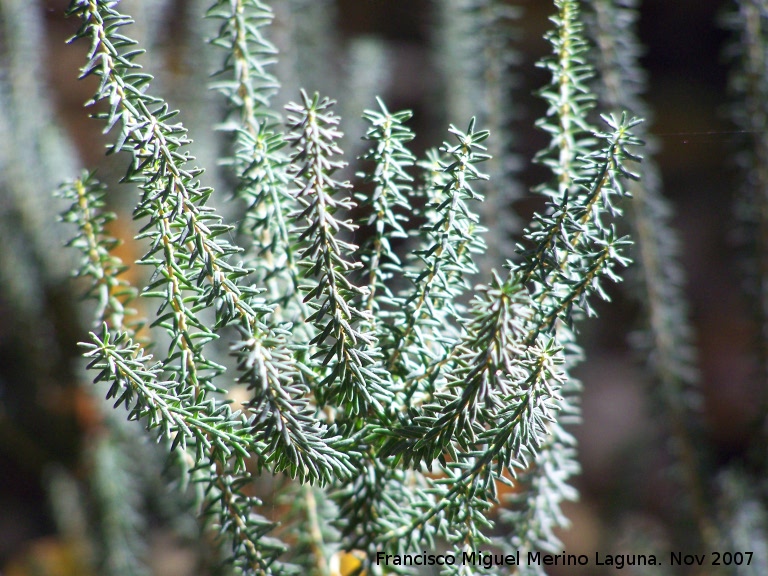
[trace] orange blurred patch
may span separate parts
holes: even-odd
[[[54,538],[44,538],[31,542],[25,550],[13,558],[6,564],[3,574],[7,576],[93,576],[89,570],[81,552],[78,547]]]

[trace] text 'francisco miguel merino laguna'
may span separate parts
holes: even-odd
[[[520,550],[510,554],[502,554],[480,551],[470,553],[464,552],[460,557],[451,553],[441,554],[431,554],[427,553],[394,555],[377,552],[376,563],[380,565],[397,566],[471,565],[489,569],[495,566],[514,566],[521,565],[521,557]],[[612,566],[617,569],[621,569],[627,566],[651,566],[660,564],[655,555],[651,554],[618,554],[614,555],[595,553],[593,564],[599,566]],[[540,552],[529,552],[523,558],[528,565],[551,566],[583,566],[589,564],[589,557],[584,554],[544,554]]]

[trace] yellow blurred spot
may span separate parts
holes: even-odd
[[[349,552],[343,551],[336,552],[330,559],[330,576],[366,576],[366,572],[362,570],[365,553],[358,550],[353,550]]]

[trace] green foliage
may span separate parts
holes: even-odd
[[[708,108],[712,94],[695,90],[681,112],[653,53],[645,62],[638,31],[668,20],[640,21],[662,5],[633,0],[338,2],[334,0],[70,0],[70,20],[60,19],[40,0],[0,0],[0,327],[0,466],[9,471],[0,500],[1,518],[22,509],[18,538],[44,538],[18,547],[8,534],[0,542],[0,572],[18,573],[19,554],[39,563],[61,550],[58,572],[115,576],[161,573],[158,561],[183,548],[176,571],[187,574],[414,574],[417,568],[378,563],[379,554],[452,554],[458,563],[431,572],[545,574],[549,567],[528,562],[528,552],[654,554],[663,562],[669,551],[752,553],[751,562],[711,573],[744,575],[768,573],[768,392],[768,33],[767,0],[728,0],[721,23],[731,37],[726,56],[706,68],[729,67],[730,130]],[[699,187],[696,179],[715,170],[697,163],[726,140],[733,146],[733,168]],[[522,566],[506,568],[464,563],[463,553],[520,553]],[[710,243],[726,231],[738,242],[742,279]],[[49,196],[106,139],[110,156]],[[632,370],[619,331],[644,361],[649,404],[639,396],[642,371]],[[85,82],[61,82],[61,72],[81,48]],[[627,568],[637,574],[693,574],[667,563]],[[729,189],[736,195],[736,226],[721,225]],[[661,124],[644,101],[650,73]],[[579,503],[575,479],[583,462],[586,499]],[[80,24],[76,48],[55,46]],[[677,219],[663,188],[684,199]],[[534,70],[528,58],[544,44],[549,51]],[[554,12],[542,45],[537,36],[548,10]],[[686,25],[708,10],[703,3],[686,13]],[[699,224],[716,200],[719,213]],[[579,430],[583,390],[586,426]],[[683,62],[685,49],[663,65]],[[87,99],[88,113],[70,110]]]
[[[722,573],[766,573],[768,396],[762,396],[747,427],[744,454],[724,458],[705,433],[680,245],[654,156],[659,149],[647,122],[646,81],[637,34],[641,0],[554,0],[547,56],[538,63],[549,81],[536,92],[545,104],[536,124],[548,140],[524,174],[519,134],[524,69],[516,45],[524,30],[520,7],[510,0],[442,0],[433,3],[428,39],[439,76],[425,111],[390,111],[412,71],[389,41],[344,38],[333,28],[338,4],[329,0],[148,0],[132,4],[137,24],[111,0],[71,0],[69,14],[88,53],[81,74],[94,83],[89,108],[111,138],[112,165],[63,184],[54,202],[47,196],[65,175],[77,174],[75,155],[57,130],[46,91],[43,10],[34,0],[0,0],[0,310],[13,338],[0,338],[0,358],[12,358],[13,387],[0,374],[0,434],[48,479],[54,514],[65,537],[84,542],[81,559],[98,574],[152,574],[154,531],[159,524],[195,549],[196,573],[337,575],[349,560],[367,574],[414,573],[411,567],[378,564],[378,554],[448,553],[460,560],[441,574],[488,573],[484,567],[461,563],[462,553],[519,552],[524,565],[493,573],[544,574],[547,566],[526,563],[528,552],[562,553],[567,503],[579,497],[571,482],[580,469],[572,426],[580,421],[582,385],[573,375],[584,359],[582,321],[602,310],[631,259],[638,264],[625,274],[643,320],[632,341],[647,361],[653,411],[670,442],[671,483],[680,494],[666,512],[669,535],[628,520],[604,545],[633,553],[754,551],[752,563]],[[745,283],[762,380],[768,372],[768,74],[768,11],[764,0],[731,0],[723,22],[730,33],[731,115],[743,182],[737,206]],[[76,465],[57,454],[53,468],[34,449],[35,436],[51,414],[38,397],[62,412],[75,405],[77,424],[67,433],[82,442]],[[537,175],[531,222],[521,226],[510,205],[523,197],[517,179]],[[71,289],[90,304],[54,317],[52,309]],[[85,329],[81,375],[65,347]],[[55,213],[75,234],[64,257]],[[77,385],[60,390],[51,384],[93,379],[92,398]],[[208,80],[215,106],[194,90]],[[636,459],[616,474],[636,474],[643,460]],[[167,39],[163,14],[178,27]],[[112,186],[115,165],[124,176],[122,186]],[[448,130],[427,127],[440,114]],[[52,443],[62,455],[79,451]],[[75,283],[61,281],[74,268]]]
[[[75,272],[86,299],[93,303],[90,337],[81,344],[91,378],[111,405],[102,420],[111,433],[88,446],[96,565],[106,574],[146,574],[146,521],[140,510],[142,477],[135,460],[158,458],[125,425],[148,430],[190,504],[226,574],[332,573],[340,555],[353,553],[367,574],[409,573],[409,568],[378,565],[377,554],[505,552],[561,552],[560,529],[569,524],[562,504],[579,496],[569,482],[580,470],[570,426],[579,421],[581,384],[572,374],[585,355],[578,342],[579,329],[633,258],[640,263],[635,285],[647,319],[640,339],[656,384],[658,405],[668,420],[689,512],[706,547],[758,548],[766,531],[762,441],[755,439],[749,468],[732,468],[710,483],[702,472],[707,455],[693,443],[696,369],[675,233],[655,165],[638,154],[657,149],[636,115],[646,117],[635,0],[556,0],[547,40],[552,52],[538,64],[549,76],[539,94],[547,108],[536,124],[550,140],[535,158],[549,176],[532,190],[542,200],[530,223],[512,239],[507,208],[517,193],[509,95],[517,58],[509,39],[519,12],[501,0],[443,0],[435,40],[442,55],[448,126],[443,144],[417,156],[409,111],[390,111],[382,98],[362,113],[363,143],[346,143],[334,99],[298,88],[334,85],[330,80],[331,3],[290,0],[276,4],[277,18],[297,9],[310,15],[274,27],[273,6],[258,0],[213,0],[205,15],[217,28],[207,49],[221,61],[210,83],[227,110],[219,126],[228,141],[220,162],[228,172],[215,193],[192,154],[192,139],[170,104],[152,92],[128,18],[109,0],[71,0],[68,14],[82,25],[75,38],[90,45],[81,76],[98,80],[90,104],[112,139],[108,153],[128,160],[122,186],[137,193],[132,202],[139,273],[118,257],[110,192],[90,171],[61,186],[59,195],[69,206],[60,218],[78,229],[69,246],[80,254]],[[743,203],[744,237],[750,242],[749,281],[760,323],[766,324],[766,147],[765,6],[742,0],[727,21],[736,34],[733,91],[747,107],[735,107],[734,120],[751,137],[751,152],[742,157],[746,183]],[[16,121],[0,110],[0,128],[20,137],[17,162],[4,137],[1,176],[26,229],[35,229],[27,188],[46,189],[71,167],[66,158],[35,173],[31,139],[45,139],[44,106],[36,104]],[[50,261],[49,238],[34,234],[30,246],[13,248],[0,273],[15,292],[54,280],[13,272],[15,255]],[[9,80],[0,75],[0,101],[20,108],[21,95],[40,98],[22,59],[11,59]],[[0,16],[23,24],[25,5],[3,0]],[[458,562],[441,573],[471,574],[485,569]],[[233,219],[217,200],[228,193],[240,209]],[[31,52],[24,35],[7,24],[10,41]],[[281,492],[269,505],[262,497],[264,484]],[[362,150],[358,164],[343,154],[345,145]],[[516,574],[544,574],[544,566],[524,565]],[[359,95],[340,94],[344,112]],[[353,77],[346,84],[370,88],[368,79]],[[19,297],[34,319],[33,298]],[[764,405],[757,439],[766,434]],[[768,358],[762,329],[760,360]],[[0,239],[17,245],[0,226]],[[274,103],[297,97],[279,111]]]
[[[336,175],[343,169],[340,123],[330,99],[300,91],[300,102],[287,105],[285,119],[269,105],[279,86],[268,70],[276,51],[263,35],[273,16],[263,2],[216,2],[207,15],[221,22],[213,44],[224,50],[224,63],[213,84],[230,105],[225,128],[233,133],[231,165],[246,211],[239,228],[245,251],[229,240],[235,230],[208,204],[213,191],[203,185],[189,152],[190,138],[167,104],[148,90],[150,78],[135,61],[142,52],[123,31],[131,21],[109,2],[72,1],[69,13],[83,22],[77,36],[92,43],[82,75],[100,79],[93,103],[105,103],[96,115],[116,137],[110,152],[129,156],[125,182],[135,185],[139,194],[134,213],[146,251],[137,264],[149,268],[151,278],[137,293],[157,303],[146,337],[125,320],[127,302],[137,291],[119,277],[125,267],[112,252],[116,241],[106,237],[101,185],[89,174],[63,189],[73,204],[65,219],[79,225],[73,245],[84,255],[79,275],[90,277],[89,295],[98,301],[96,329],[84,346],[95,381],[108,384],[107,394],[189,463],[189,480],[203,486],[202,519],[230,546],[229,559],[246,574],[279,573],[296,568],[326,573],[330,549],[365,551],[367,570],[377,573],[376,552],[416,552],[442,539],[459,555],[489,544],[498,485],[512,483],[522,490],[503,518],[510,532],[498,545],[529,549],[557,550],[554,528],[566,524],[558,503],[575,495],[563,481],[576,471],[573,439],[561,426],[576,413],[578,387],[568,372],[581,355],[573,334],[578,319],[593,314],[591,296],[607,297],[602,283],[617,280],[627,241],[613,229],[626,179],[636,177],[625,164],[636,160],[635,120],[623,114],[603,117],[604,132],[591,126],[588,114],[595,102],[588,83],[592,74],[576,1],[558,0],[549,39],[554,54],[542,63],[553,77],[542,93],[550,108],[539,124],[552,138],[539,158],[555,178],[538,189],[548,203],[525,232],[517,255],[466,303],[477,255],[486,252],[481,221],[474,211],[481,200],[488,133],[470,119],[466,131],[450,126],[450,140],[416,167],[407,112],[390,112],[383,102],[362,116],[368,124],[365,180],[373,190],[353,193]],[[282,473],[303,486],[290,489],[296,504],[282,538],[298,546],[283,560],[284,545],[269,536],[276,524],[256,512],[262,504],[249,490],[255,476]],[[216,359],[216,341],[229,339],[235,377]],[[403,259],[392,246],[394,238],[411,239],[418,247]],[[223,394],[231,389],[246,389],[251,399],[235,408]],[[361,227],[370,231],[361,249],[351,240]],[[338,506],[332,506],[311,486],[326,487]],[[341,533],[319,530],[331,514]],[[471,573],[471,566],[455,566],[444,573]]]

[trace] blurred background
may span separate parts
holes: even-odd
[[[62,207],[50,196],[61,180],[77,176],[81,167],[98,170],[101,180],[115,182],[124,172],[126,158],[103,156],[108,139],[83,105],[94,92],[94,80],[76,81],[88,47],[83,43],[65,44],[79,24],[65,18],[66,0],[0,0],[0,418],[0,574],[85,574],[83,548],[90,507],[99,507],[89,476],[104,444],[106,412],[99,399],[107,390],[91,392],[77,346],[89,330],[88,307],[79,302],[78,284],[67,280],[76,258],[62,247],[73,231],[56,222]],[[741,289],[735,246],[735,201],[739,175],[734,157],[744,139],[728,118],[728,62],[723,55],[728,36],[718,19],[730,2],[715,0],[643,0],[639,26],[649,87],[647,101],[654,113],[648,130],[657,137],[664,192],[674,207],[696,344],[702,397],[697,442],[704,443],[712,476],[744,458],[765,391],[753,352],[755,315]],[[584,384],[583,425],[574,431],[579,439],[583,472],[576,481],[582,500],[567,507],[574,527],[562,536],[571,553],[636,549],[635,542],[686,542],[671,534],[685,521],[676,516],[681,493],[669,441],[669,427],[654,404],[653,386],[628,337],[643,325],[639,305],[621,286],[611,290],[612,304],[599,304],[600,318],[581,325],[587,360],[577,371]],[[338,99],[350,159],[362,151],[360,113],[382,95],[390,110],[412,109],[416,155],[446,139],[450,121],[464,128],[469,119],[452,100],[452,66],[461,69],[463,62],[446,58],[437,0],[280,0],[273,3],[276,15],[272,39],[285,54],[274,68],[284,85],[278,100],[297,99],[299,85]],[[218,65],[219,54],[196,44],[216,29],[199,21],[207,3],[199,0],[123,0],[119,7],[138,21],[128,32],[156,55],[147,68],[157,77],[152,89],[182,111],[181,117],[196,143],[195,154],[219,193],[216,202],[225,213],[234,213],[229,176],[215,161],[226,142],[210,120],[223,118],[219,96],[206,90],[209,75]],[[512,24],[517,59],[510,99],[510,156],[517,165],[518,194],[502,201],[524,224],[541,203],[529,190],[548,176],[530,161],[548,138],[532,124],[545,110],[535,93],[549,78],[535,63],[550,50],[542,36],[550,27],[551,3],[543,0],[518,0],[522,13]],[[155,575],[195,574],[203,569],[180,534],[195,532],[191,519],[173,520],[179,510],[160,504],[150,516],[148,559]],[[129,217],[133,190],[113,187],[112,208]],[[497,265],[515,254],[511,236],[500,246]],[[140,250],[129,242],[120,250],[126,263],[140,257]],[[130,239],[130,224],[113,233]],[[149,448],[140,458],[159,457]],[[170,490],[156,485],[158,495]]]

